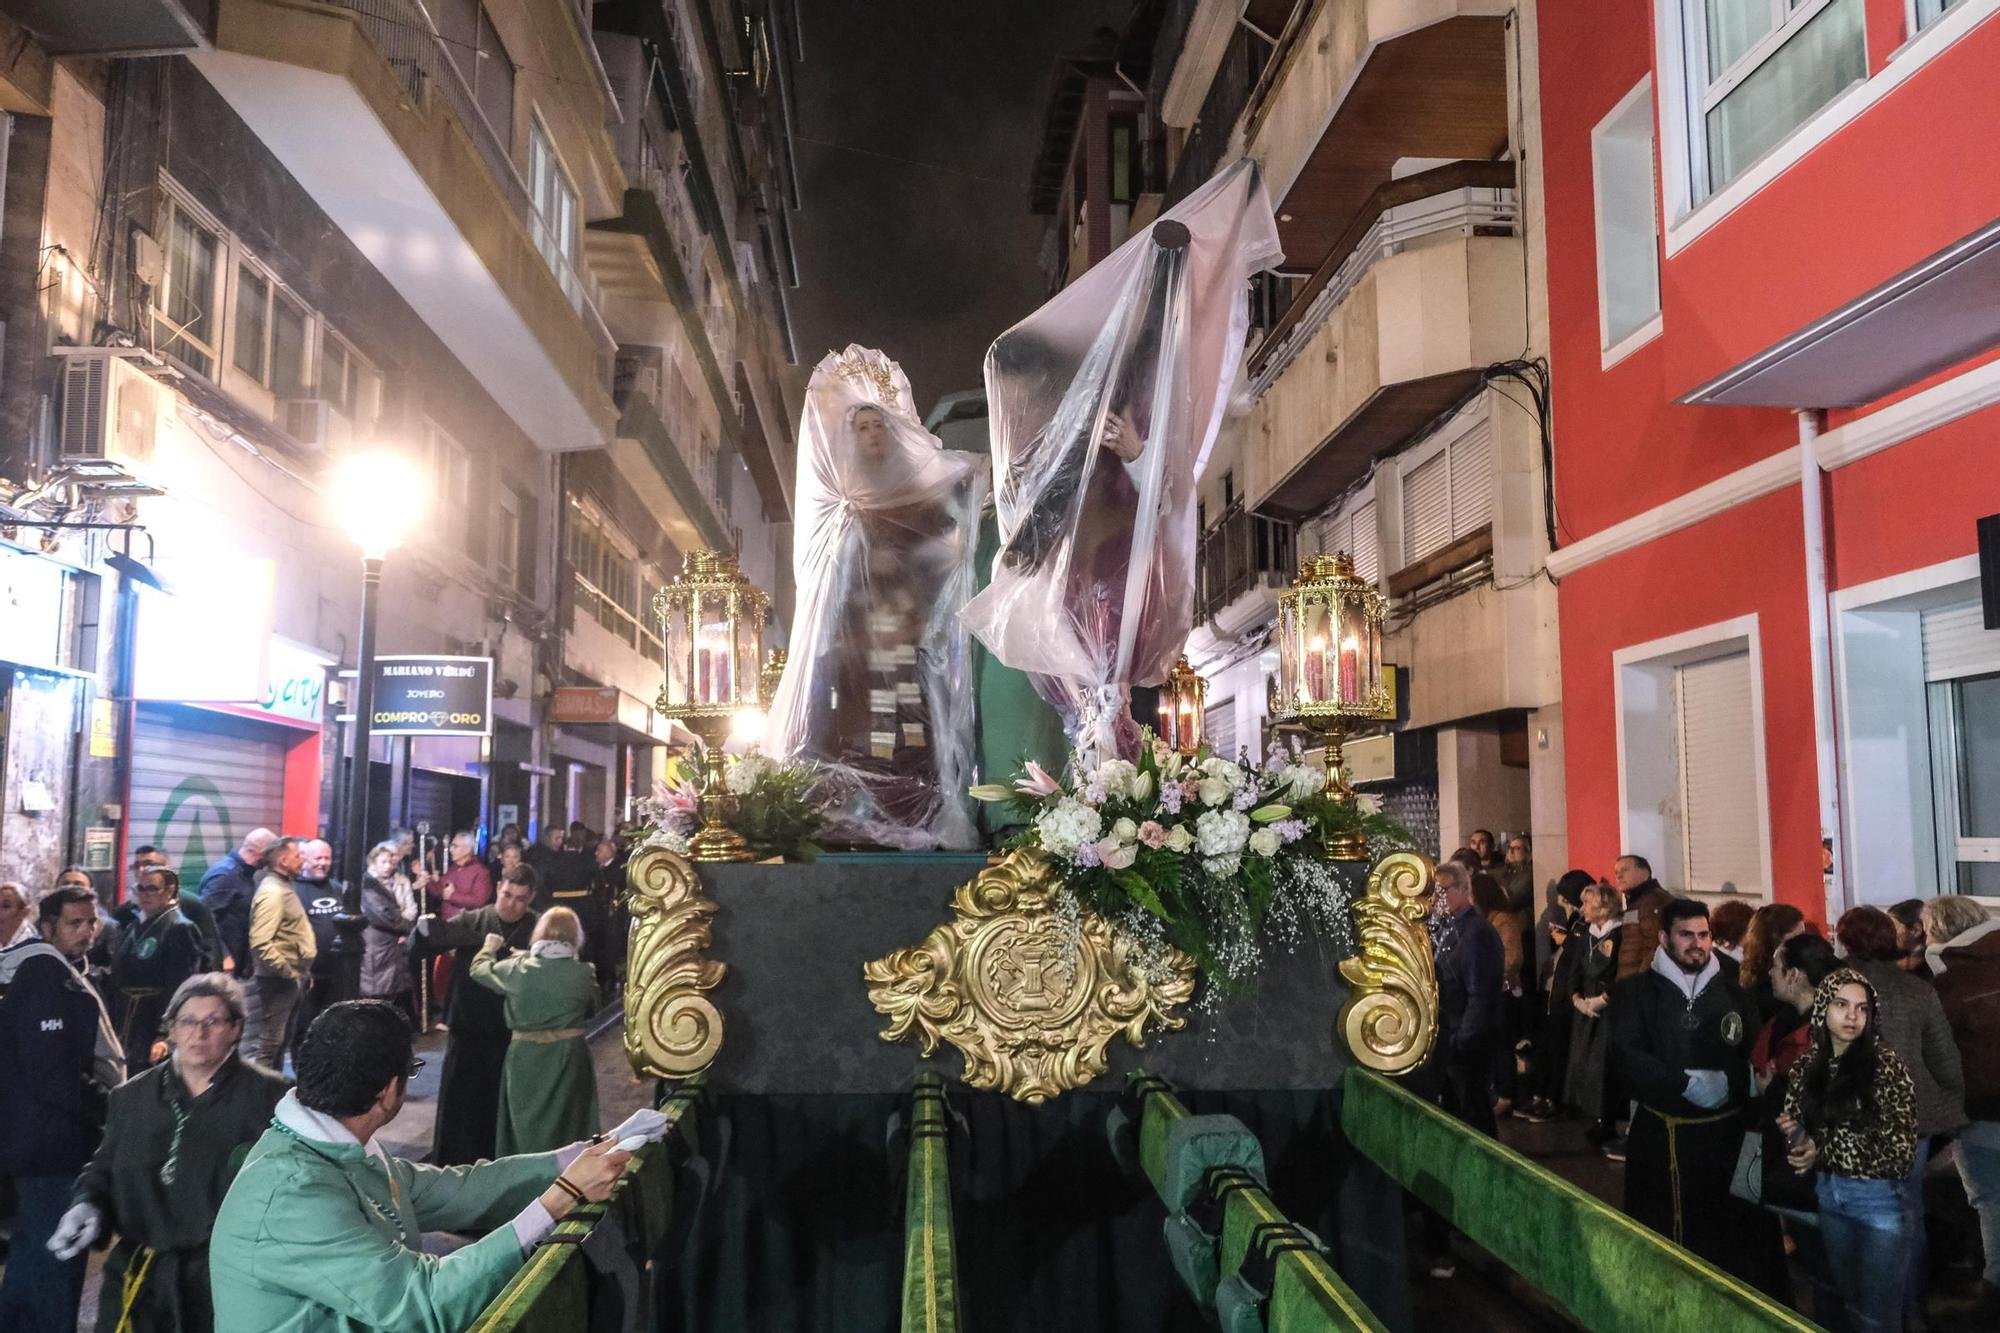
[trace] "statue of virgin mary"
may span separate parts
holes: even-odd
[[[794,566],[798,599],[787,666],[770,709],[767,737],[774,754],[819,761],[833,802],[829,845],[908,849],[971,848],[978,839],[965,799],[976,766],[975,699],[969,644],[958,614],[975,590],[973,558],[988,480],[983,459],[948,450],[920,424],[902,368],[879,351],[852,345],[816,365],[808,387],[798,437]]]

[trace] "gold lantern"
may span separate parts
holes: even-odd
[[[1279,677],[1272,701],[1274,714],[1283,721],[1299,724],[1324,740],[1329,792],[1337,802],[1352,806],[1355,797],[1344,770],[1341,746],[1353,722],[1393,718],[1393,698],[1383,676],[1381,653],[1386,601],[1372,585],[1357,576],[1350,555],[1343,553],[1314,555],[1303,561],[1296,581],[1279,595]],[[1341,860],[1365,858],[1365,840],[1358,834],[1328,835],[1328,857]]]
[[[1192,669],[1186,656],[1182,655],[1174,665],[1160,691],[1158,735],[1167,746],[1183,756],[1192,757],[1200,750],[1203,740],[1206,681]]]
[[[732,806],[720,748],[742,710],[761,708],[762,637],[769,598],[740,573],[735,556],[701,549],[686,555],[682,573],[654,596],[653,609],[660,622],[665,659],[663,686],[654,707],[662,716],[685,725],[700,738],[707,755],[700,807],[703,825],[690,841],[690,858],[704,862],[749,860],[752,855],[745,840],[727,825]]]

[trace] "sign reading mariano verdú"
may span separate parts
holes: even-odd
[[[491,734],[492,698],[492,658],[481,657],[400,655],[377,657],[371,730],[376,735],[440,735],[483,736]]]

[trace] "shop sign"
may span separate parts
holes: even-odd
[[[0,543],[0,658],[29,667],[61,667],[65,610],[66,571],[59,565]]]
[[[91,722],[89,738],[89,753],[92,758],[115,758],[117,754],[117,709],[114,701],[107,698],[95,698],[91,704]]]
[[[403,655],[376,658],[373,706],[369,729],[373,735],[434,736],[488,736],[492,728],[492,658],[486,657]]]
[[[549,720],[557,723],[580,724],[608,724],[618,720],[620,691],[615,687],[591,687],[565,686],[554,689],[549,708]]]
[[[319,724],[323,715],[326,668],[322,659],[274,636],[268,643],[266,680],[257,702],[257,708],[266,715]]]

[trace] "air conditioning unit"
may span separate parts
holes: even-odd
[[[142,370],[129,357],[114,355],[73,355],[65,360],[62,384],[61,458],[64,463],[108,462],[138,473],[149,470],[154,462],[161,428],[169,422],[174,409],[174,391]]]
[[[313,452],[340,452],[351,443],[353,432],[351,422],[330,401],[318,398],[280,399],[278,424],[283,431],[302,447]]]

